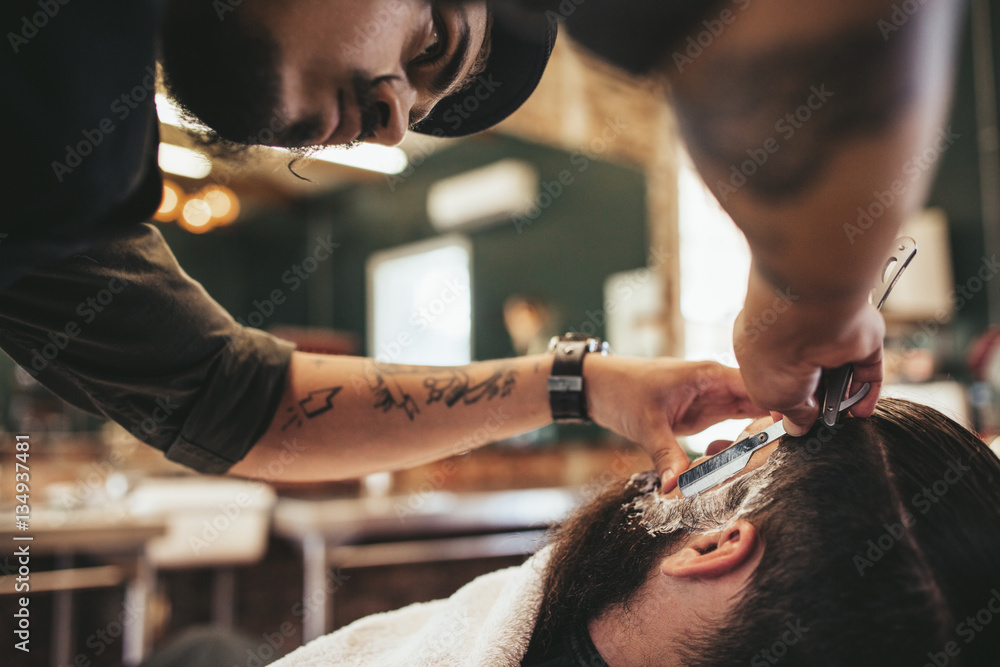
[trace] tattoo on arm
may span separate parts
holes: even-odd
[[[497,396],[504,397],[510,394],[516,382],[517,372],[502,366],[494,370],[491,375],[479,383],[473,384],[469,375],[458,369],[454,369],[447,375],[443,377],[430,376],[424,380],[424,386],[428,389],[427,404],[443,401],[449,408],[461,401],[465,405],[477,403],[482,399],[491,400]]]
[[[440,402],[450,408],[458,404],[471,405],[483,400],[491,400],[496,397],[505,397],[511,393],[516,385],[517,371],[510,369],[506,364],[497,366],[489,376],[475,384],[465,369],[458,367],[438,367],[434,366],[406,367],[383,365],[374,362],[366,365],[365,374],[368,387],[375,398],[374,407],[385,412],[395,409],[402,409],[411,421],[420,413],[418,401],[396,380],[395,376],[423,376],[423,386],[427,392],[423,405],[429,405]]]
[[[300,428],[303,424],[305,419],[311,419],[329,411],[333,409],[333,398],[342,390],[341,386],[312,390],[307,396],[285,410],[287,420],[280,430],[284,431],[293,426]]]
[[[882,131],[899,117],[914,97],[918,75],[911,63],[919,46],[913,38],[919,31],[900,34],[887,41],[874,24],[863,29],[854,28],[820,43],[779,47],[770,52],[722,58],[691,77],[673,76],[677,115],[693,151],[727,173],[716,183],[708,184],[722,200],[745,183],[756,196],[774,202],[796,196],[820,179],[839,148],[850,139]],[[741,166],[748,160],[755,162],[745,169]]]
[[[385,379],[387,374],[380,370],[377,363],[366,364],[366,379],[369,389],[375,397],[374,408],[380,409],[384,412],[388,412],[394,408],[402,409],[410,420],[414,420],[416,414],[420,412],[418,405],[411,395],[402,388],[398,381]]]

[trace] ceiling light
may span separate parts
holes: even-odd
[[[430,222],[438,230],[478,227],[491,223],[507,220],[519,215],[527,215],[533,206],[545,207],[539,194],[539,175],[531,164],[516,159],[505,159],[486,166],[438,181],[430,187],[427,197],[427,211]],[[559,193],[549,194],[549,205]],[[561,189],[565,186],[555,183]]]
[[[171,144],[161,143],[159,147],[158,161],[160,167],[163,171],[177,175],[194,179],[200,179],[208,176],[212,168],[211,162],[207,156],[199,152]]]
[[[354,147],[349,148],[335,147],[328,147],[310,155],[311,158],[328,162],[392,175],[401,173],[408,167],[408,158],[404,151],[396,147],[389,147],[375,144],[363,143]]]

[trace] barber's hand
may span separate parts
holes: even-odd
[[[688,362],[666,358],[651,360],[612,356],[587,355],[584,368],[589,414],[595,422],[641,445],[651,456],[656,470],[662,481],[661,492],[667,492],[674,487],[678,475],[689,467],[690,462],[677,441],[676,436],[696,433],[725,419],[764,416],[766,411],[756,408],[749,398],[738,370],[712,362]]]
[[[850,362],[854,364],[854,374],[849,394],[854,395],[866,381],[872,388],[863,400],[851,408],[851,414],[862,417],[869,416],[873,411],[881,389],[884,322],[878,311],[871,305],[859,300],[848,303],[809,303],[788,291],[782,292],[751,279],[745,306],[736,322],[734,330],[734,348],[749,395],[757,406],[782,415],[786,431],[792,435],[803,435],[820,416],[817,392],[823,368],[832,369]]]

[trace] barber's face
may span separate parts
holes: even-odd
[[[706,449],[706,455],[699,458],[692,462],[691,467],[702,463],[732,445],[753,434],[757,433],[774,424],[774,418],[768,416],[756,420],[747,426],[732,442],[720,441],[715,441]],[[740,477],[749,473],[765,464],[780,442],[779,438],[754,452],[745,468],[735,475],[710,488],[724,484],[730,480]],[[663,496],[669,498],[679,498],[683,497],[678,486]]]
[[[280,113],[286,126],[272,143],[285,146],[343,145],[362,140],[391,145],[400,143],[409,125],[422,120],[441,98],[461,88],[474,65],[485,40],[488,13],[485,0],[457,2],[446,0],[247,0],[227,20],[237,20],[240,30],[232,39],[233,48],[258,48],[263,43],[269,53],[268,64],[255,74],[260,86],[250,81],[236,94],[247,103],[233,108],[254,109],[253,115]],[[243,137],[247,127],[268,127],[269,118],[216,119],[212,128],[226,138]],[[243,33],[253,33],[258,41],[239,39]]]

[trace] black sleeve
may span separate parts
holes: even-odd
[[[239,461],[265,432],[283,393],[293,346],[258,330],[242,327],[180,268],[159,231],[147,223],[118,234],[108,243],[26,275],[0,294],[0,346],[12,359],[51,391],[78,407],[116,421],[141,440],[165,452],[167,458],[204,473],[222,474]]]
[[[152,217],[163,195],[162,180],[157,163],[159,136],[154,99],[157,75],[155,59],[161,0],[89,0],[82,2],[59,0],[3,0],[0,4],[0,20],[5,38],[0,54],[0,125],[3,131],[3,155],[8,164],[0,181],[0,291],[39,266],[54,264],[111,239],[116,234]]]

